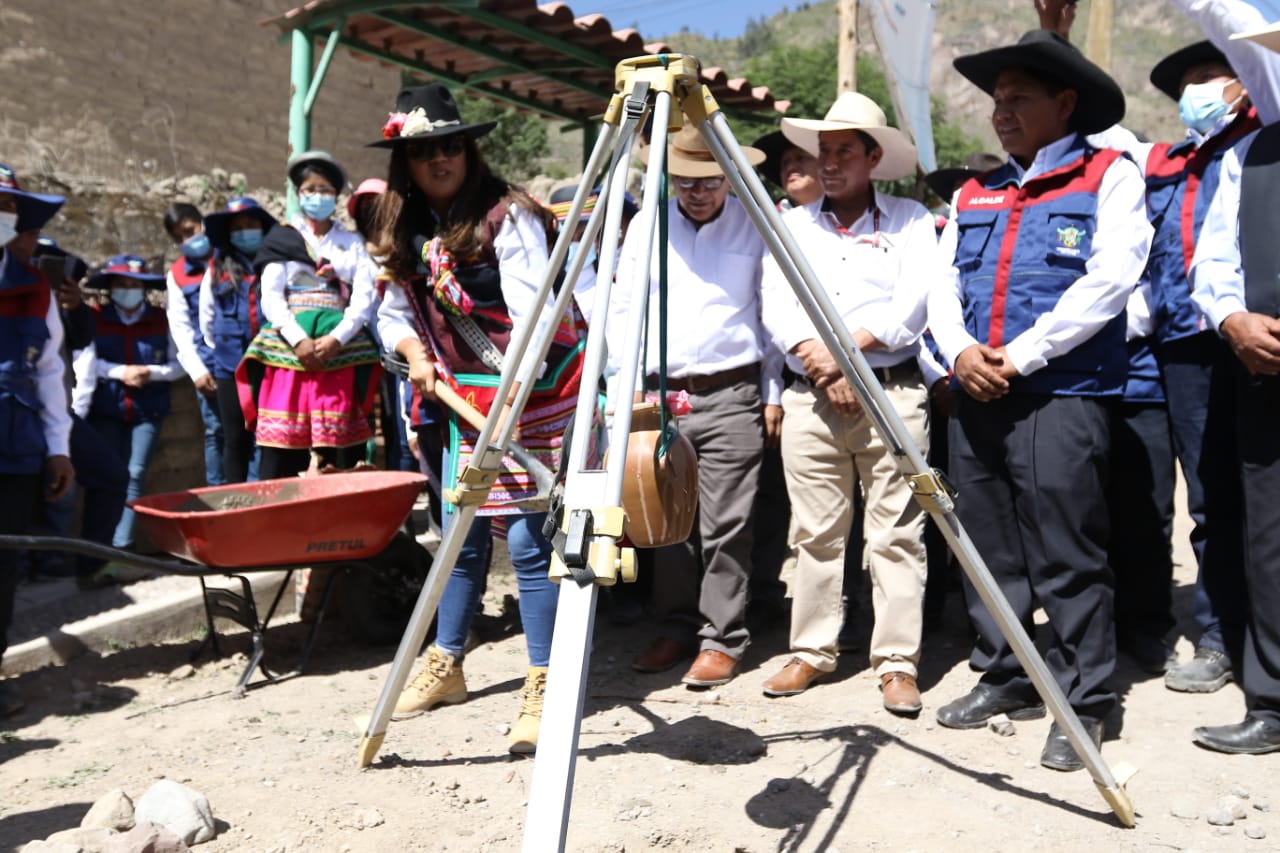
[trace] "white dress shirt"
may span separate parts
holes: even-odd
[[[717,217],[699,226],[680,211],[677,199],[668,201],[668,254],[667,374],[671,377],[705,376],[761,362],[763,403],[778,405],[781,397],[781,356],[766,337],[761,319],[761,260],[765,252],[764,243],[740,202],[730,195]],[[647,331],[647,359],[640,373],[657,374],[660,364],[660,302],[658,293],[660,248],[655,237],[653,253],[641,246],[641,229],[631,228],[624,242],[609,306],[609,338],[616,346],[622,343],[631,307],[631,287],[636,267],[648,266],[650,280]],[[616,347],[611,349],[610,359],[616,370],[618,363]]]
[[[1247,40],[1229,40],[1232,34],[1261,28],[1280,18],[1280,0],[1170,0],[1173,4],[1200,26],[1206,36],[1226,57],[1232,68],[1249,93],[1264,125],[1280,120],[1280,55],[1254,42]]]
[[[1243,162],[1257,134],[1256,130],[1230,149],[1223,158],[1218,188],[1206,213],[1193,257],[1190,273],[1192,284],[1191,298],[1212,329],[1219,330],[1224,320],[1231,314],[1248,310],[1245,299],[1244,277],[1238,237],[1238,225]]]
[[[196,330],[192,325],[187,300],[175,280],[171,267],[166,274],[166,312],[171,336],[176,347],[177,358],[183,369],[194,382],[210,372],[200,356],[196,344]],[[204,279],[208,278],[212,265],[211,260],[205,267]],[[203,278],[199,292],[204,292],[205,286]]]
[[[88,346],[76,353],[73,363],[76,382],[72,392],[72,410],[81,418],[87,417],[91,405],[93,394],[99,380],[124,380],[127,368],[134,365],[111,362],[98,358],[95,343],[91,342]],[[167,347],[168,360],[161,364],[148,364],[150,382],[171,382],[183,375],[184,369],[176,355],[177,348],[170,328]],[[117,307],[116,312],[123,326],[132,326],[142,318],[144,305],[128,315]]]
[[[1098,332],[1109,321],[1123,311],[1145,267],[1153,234],[1145,207],[1145,182],[1135,163],[1123,157],[1113,162],[1102,176],[1098,192],[1096,223],[1091,252],[1082,275],[1063,292],[1053,309],[1038,316],[1033,325],[1005,345],[1007,355],[1020,375],[1028,375],[1044,367],[1050,359],[1068,353]],[[962,351],[979,343],[966,329],[963,316],[961,282],[953,265],[944,279],[930,292],[928,304],[929,326],[944,356],[952,365]],[[1012,160],[1020,186],[1049,170],[1075,142],[1075,133],[1042,147],[1026,171]],[[955,216],[946,224],[939,242],[945,257],[954,259],[957,243],[957,228]]]
[[[825,198],[784,212],[783,222],[794,237],[847,329],[864,328],[884,346],[864,354],[871,367],[889,367],[919,356],[921,334],[926,326],[926,300],[929,289],[947,274],[949,268],[939,251],[934,218],[919,202],[876,193],[871,207],[847,229],[841,227]],[[764,314],[766,327],[786,356],[787,365],[800,376],[805,373],[802,360],[789,352],[800,342],[820,337],[773,256],[768,256],[764,266]]]
[[[305,217],[297,217],[292,223],[319,258],[329,261],[337,275],[351,287],[350,298],[341,320],[329,334],[344,346],[362,329],[373,321],[376,305],[373,269],[369,260],[363,237],[350,231],[334,220],[324,236],[317,238]],[[297,261],[269,263],[263,270],[261,280],[261,308],[264,316],[290,346],[295,346],[308,335],[297,322],[287,303],[286,286],[297,274],[314,273],[314,267]]]
[[[536,296],[546,273],[548,254],[545,230],[541,221],[530,211],[513,203],[494,240],[494,249],[497,256],[501,291],[513,324],[513,339],[534,314]],[[377,325],[379,337],[388,352],[394,352],[398,343],[407,338],[418,338],[410,296],[405,288],[392,284],[386,288],[383,300],[377,311]],[[519,381],[525,381],[542,368],[535,364],[528,358],[517,376]],[[552,323],[550,311],[544,311],[534,319],[543,327]],[[549,296],[546,306],[552,305],[554,298]]]

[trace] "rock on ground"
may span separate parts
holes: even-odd
[[[179,837],[186,846],[198,844],[214,839],[216,832],[213,815],[207,797],[200,792],[172,780],[164,779],[153,784],[136,804],[135,819],[138,823],[149,822],[163,826]]]
[[[190,853],[190,848],[174,833],[163,826],[147,822],[140,822],[128,833],[114,835],[103,849],[102,853]]]
[[[104,828],[119,832],[126,832],[135,826],[134,803],[122,789],[114,789],[97,800],[91,807],[81,822],[82,828]]]

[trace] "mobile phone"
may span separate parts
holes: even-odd
[[[42,255],[37,260],[38,268],[44,274],[52,288],[56,290],[62,287],[67,276],[67,269],[66,258],[54,255]]]

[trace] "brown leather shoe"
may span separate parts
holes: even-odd
[[[922,709],[922,699],[914,676],[904,672],[889,672],[880,676],[884,708],[889,711],[898,714],[918,714]]]
[[[738,664],[738,660],[723,652],[711,649],[704,649],[698,655],[689,669],[682,678],[683,683],[691,687],[710,687],[725,684],[733,678]]]
[[[815,681],[829,674],[817,669],[798,658],[793,657],[778,673],[763,683],[763,693],[768,696],[786,696],[795,695],[803,692]]]
[[[655,673],[668,670],[692,653],[690,649],[678,641],[667,637],[659,637],[652,642],[649,647],[635,658],[631,665],[634,670],[644,673]]]

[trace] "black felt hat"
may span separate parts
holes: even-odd
[[[973,152],[965,158],[963,165],[956,167],[942,168],[927,174],[924,179],[929,188],[942,200],[949,201],[960,183],[972,177],[994,170],[1004,164],[1005,160],[999,156],[985,152]]]
[[[781,187],[781,161],[783,154],[790,148],[799,147],[785,137],[781,130],[777,130],[755,140],[751,145],[765,153],[765,161],[757,168],[761,175],[775,185]]]
[[[1018,43],[956,58],[952,63],[957,71],[988,94],[993,93],[999,73],[1009,69],[1026,69],[1037,75],[1056,81],[1078,93],[1077,103],[1069,124],[1072,130],[1086,134],[1100,132],[1119,122],[1125,115],[1125,98],[1120,88],[1108,74],[1090,61],[1077,49],[1056,33],[1041,29],[1024,33]]]
[[[484,136],[498,125],[493,121],[466,125],[462,120],[457,104],[448,88],[442,83],[435,82],[420,86],[402,88],[398,95],[394,111],[383,128],[383,139],[370,143],[368,147],[390,148],[409,141],[435,138],[465,132],[472,140]]]
[[[1182,84],[1182,79],[1188,69],[1201,64],[1213,62],[1221,63],[1230,67],[1230,63],[1222,52],[1210,42],[1206,40],[1184,47],[1165,57],[1152,69],[1149,79],[1159,90],[1175,101],[1180,99]]]

